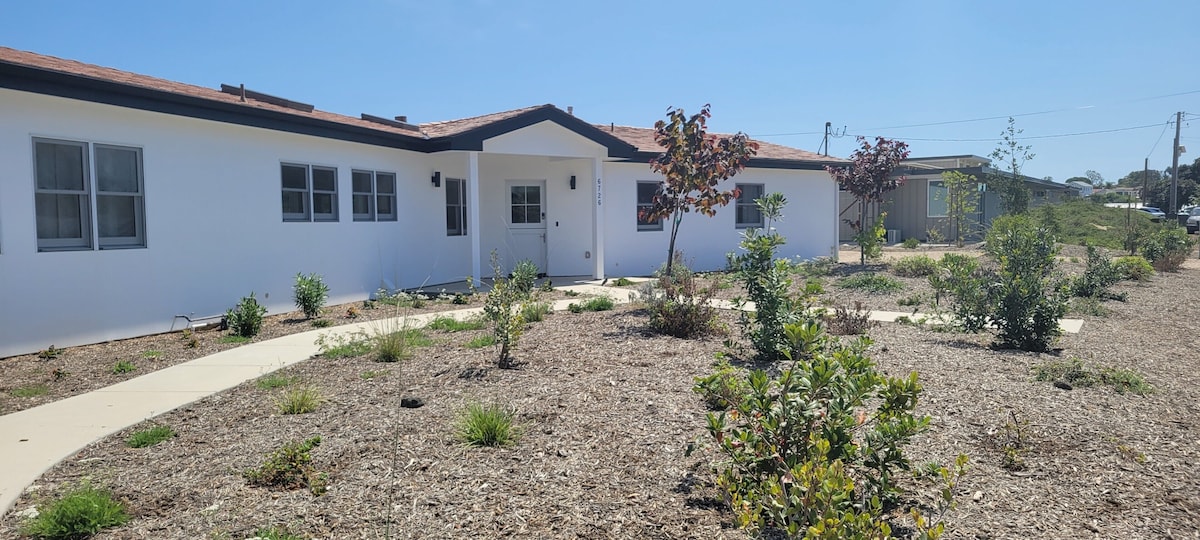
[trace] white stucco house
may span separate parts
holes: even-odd
[[[219,315],[252,290],[272,313],[292,310],[291,288],[297,272],[323,274],[333,304],[364,299],[381,287],[436,289],[435,285],[489,276],[488,253],[497,249],[506,267],[521,259],[532,259],[549,276],[646,275],[664,261],[669,227],[637,220],[637,210],[661,180],[646,163],[658,153],[651,129],[590,124],[550,104],[445,122],[409,123],[406,117],[346,116],[230,85],[206,88],[0,47],[0,357],[179,329],[179,315],[197,318]],[[834,255],[837,242],[837,187],[821,166],[842,160],[762,142],[757,157],[731,182],[744,188],[743,206],[722,208],[714,219],[688,214],[679,236],[679,246],[698,269],[720,269],[743,229],[762,220],[749,201],[760,193],[780,191],[791,201],[780,229],[789,238],[782,255],[807,258]]]

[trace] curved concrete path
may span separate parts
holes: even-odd
[[[274,371],[308,359],[319,352],[315,342],[319,334],[369,332],[376,323],[365,322],[314,330],[241,346],[166,368],[107,387],[40,406],[0,416],[0,516],[4,516],[22,492],[48,469],[90,444],[133,425]],[[557,288],[578,292],[582,296],[608,296],[618,303],[628,303],[633,291],[585,284]],[[435,317],[446,316],[462,319],[481,313],[481,307],[411,316],[397,320],[400,325],[423,326]],[[552,308],[560,312],[580,299],[554,301]],[[893,321],[896,316],[909,314],[878,312],[872,319]],[[734,309],[730,302],[714,301],[718,308]],[[1078,325],[1072,324],[1066,331],[1078,331]]]

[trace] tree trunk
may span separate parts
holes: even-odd
[[[682,217],[682,213],[677,211],[673,216],[669,242],[668,257],[666,263],[666,276],[672,276],[673,265],[675,257],[675,250],[676,238],[680,222]]]

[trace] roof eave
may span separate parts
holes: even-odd
[[[631,158],[637,150],[634,146],[593,126],[566,112],[552,105],[544,105],[532,110],[504,119],[473,128],[456,134],[430,139],[432,151],[450,150],[483,151],[483,141],[542,122],[549,121],[559,125],[606,148],[609,158]]]

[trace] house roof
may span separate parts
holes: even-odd
[[[551,121],[606,147],[610,156],[644,163],[662,151],[653,138],[654,129],[622,126],[589,124],[550,104],[528,107],[467,118],[414,125],[365,114],[359,118],[317,109],[312,106],[227,85],[218,90],[71,60],[4,47],[0,47],[0,87],[177,115],[425,152],[453,150],[482,150],[483,140],[544,121]],[[748,166],[793,169],[818,169],[827,164],[844,164],[845,160],[757,140],[759,152]]]

